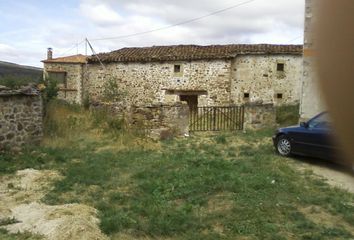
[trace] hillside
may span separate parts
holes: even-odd
[[[16,64],[2,61],[0,61],[0,85],[3,85],[11,87],[15,87],[21,85],[26,85],[30,83],[36,83],[41,79],[42,75],[42,69],[40,68],[33,67]]]

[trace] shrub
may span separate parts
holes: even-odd
[[[219,135],[218,134],[215,138],[215,141],[219,144],[226,144],[227,142],[226,136],[223,134]]]
[[[57,81],[54,79],[48,79],[43,82],[45,86],[44,90],[43,91],[43,99],[45,104],[56,98],[58,95],[58,91],[59,89],[57,85]]]
[[[104,83],[103,88],[102,97],[101,97],[103,101],[110,102],[119,102],[123,100],[126,94],[120,89],[116,80],[112,78],[109,79],[109,80]]]
[[[276,122],[282,126],[298,124],[300,116],[299,113],[299,104],[295,105],[290,105],[280,106],[276,108]]]
[[[104,131],[116,134],[124,130],[125,121],[122,117],[111,113],[107,107],[102,107],[95,109],[91,110],[92,125],[97,128],[98,127],[103,128]]]
[[[88,110],[90,107],[91,102],[90,101],[89,95],[86,93],[84,93],[83,101],[83,105],[84,109]]]

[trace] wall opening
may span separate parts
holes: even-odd
[[[67,86],[67,80],[66,78],[67,74],[66,72],[56,71],[48,71],[48,76],[49,80],[53,80],[57,82],[58,86],[65,87]]]
[[[283,63],[277,63],[277,71],[280,72],[284,72],[285,68],[285,64]]]
[[[180,73],[181,71],[181,65],[174,65],[174,73]]]
[[[283,94],[281,93],[277,93],[276,96],[277,99],[283,99]]]
[[[190,111],[196,111],[198,106],[198,95],[180,95],[179,98],[180,96],[180,101],[184,101],[187,102],[187,103],[189,107]]]

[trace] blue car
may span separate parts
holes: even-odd
[[[299,126],[295,126],[283,128],[278,129],[273,137],[273,142],[277,152],[282,156],[299,155],[314,157],[331,160],[334,160],[336,157],[336,149],[333,140],[331,126],[331,122],[327,112],[323,112],[306,122],[302,122]]]

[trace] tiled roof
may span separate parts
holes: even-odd
[[[87,62],[87,57],[83,55],[79,54],[78,55],[74,55],[65,57],[55,58],[48,60],[44,60],[41,62],[46,63],[81,63],[83,64]]]
[[[301,55],[303,51],[303,45],[282,45],[260,44],[231,44],[229,45],[212,45],[208,46],[188,45],[160,46],[133,48],[125,48],[107,53],[100,53],[98,56],[102,62],[141,62],[164,61],[198,60],[234,58],[233,57],[240,54],[286,54]],[[98,59],[94,55],[88,58],[88,62],[98,62]]]

